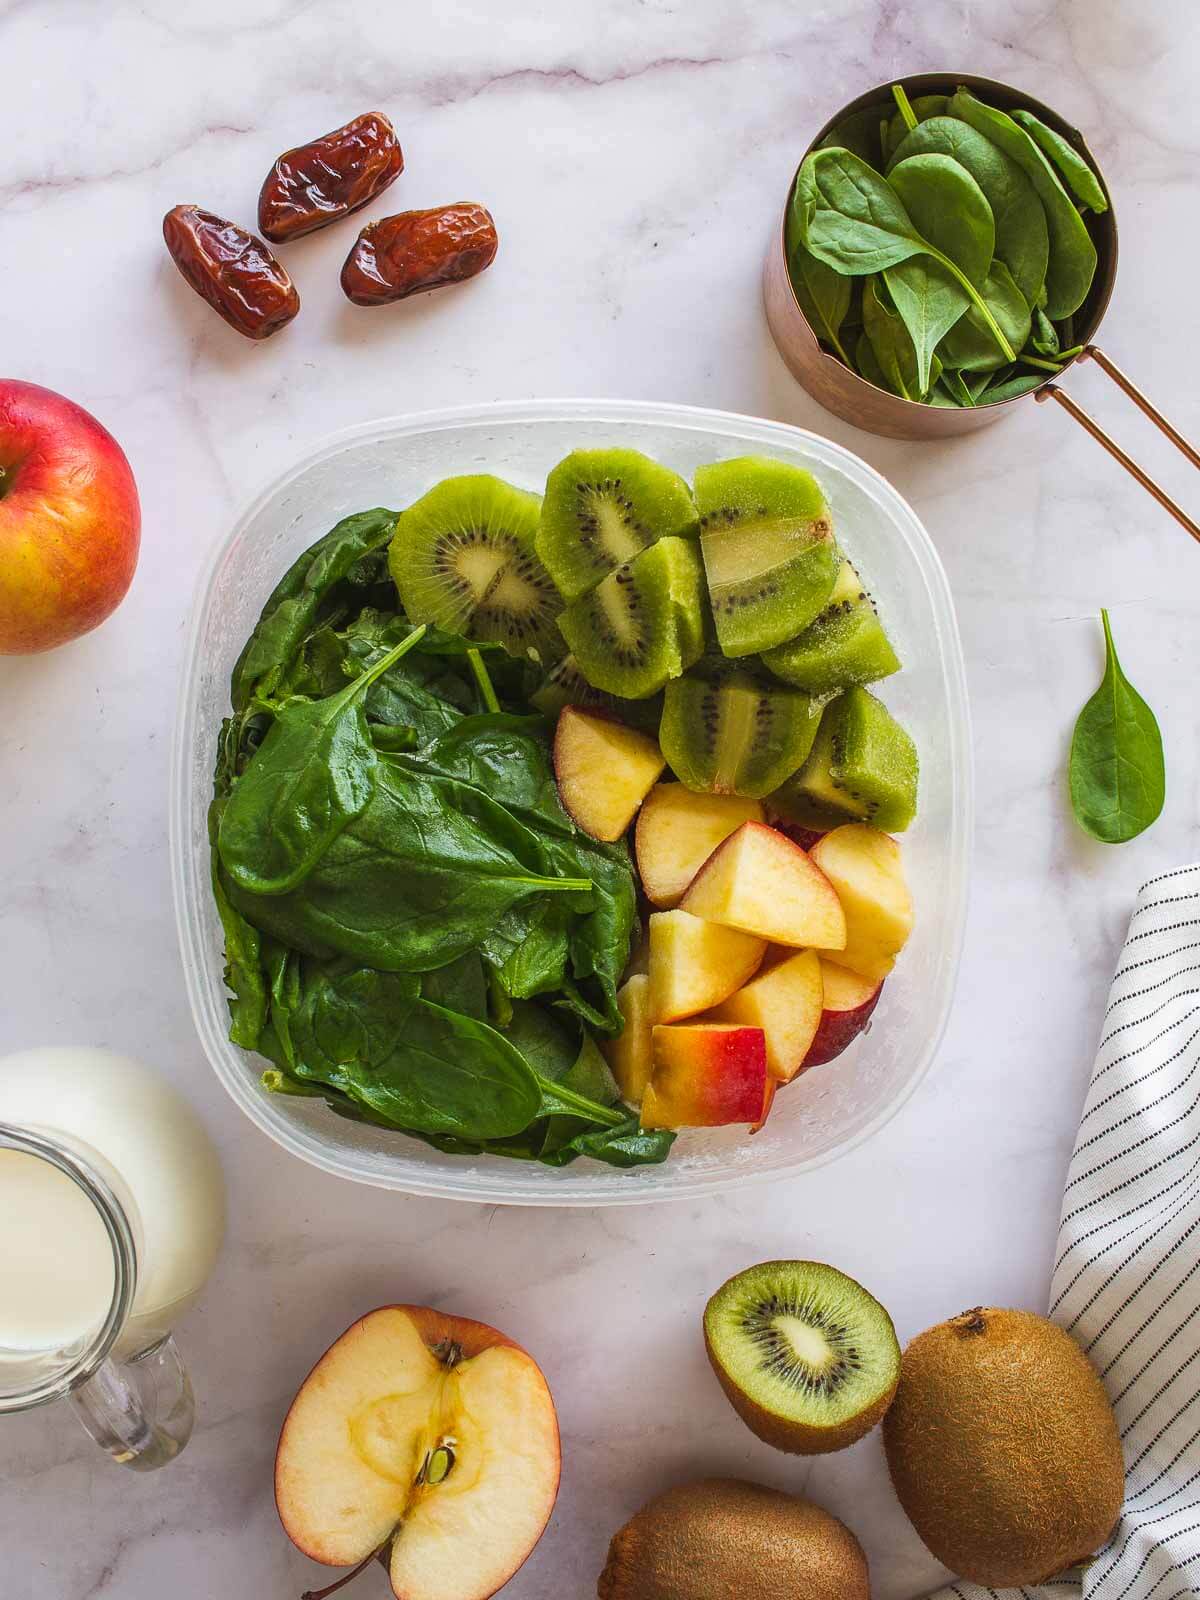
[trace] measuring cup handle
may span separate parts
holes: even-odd
[[[194,1421],[194,1399],[190,1380],[173,1338],[169,1336],[129,1359],[121,1361],[107,1360],[90,1379],[71,1394],[71,1402],[86,1432],[117,1462],[139,1471],[150,1471],[171,1461],[189,1440]]]
[[[1060,405],[1095,439],[1200,543],[1200,526],[1112,439],[1110,435],[1057,384],[1050,382],[1037,391],[1035,398],[1039,403],[1051,397]],[[1200,454],[1099,347],[1089,344],[1080,353],[1078,360],[1092,359],[1106,374],[1186,457],[1195,466],[1200,468]]]

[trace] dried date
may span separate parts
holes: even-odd
[[[300,309],[300,297],[288,273],[261,240],[242,228],[194,205],[177,205],[163,219],[163,234],[169,253],[185,280],[232,328],[252,340],[269,338],[293,319]]]
[[[390,121],[380,113],[369,112],[317,139],[281,154],[266,178],[259,197],[258,216],[260,230],[267,240],[278,243],[301,237],[360,209],[391,185],[404,169],[403,155]]]
[[[441,207],[404,212],[364,226],[341,271],[342,291],[357,305],[370,306],[389,303],[413,294],[472,278],[492,263],[499,243],[491,214],[479,204],[464,202]]]

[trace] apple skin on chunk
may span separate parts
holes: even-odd
[[[764,811],[759,801],[736,796],[698,793],[677,782],[657,783],[647,796],[638,816],[635,832],[635,847],[638,870],[647,899],[660,910],[675,907],[695,874],[715,849],[746,820],[763,821]]]
[[[709,1010],[747,982],[757,970],[767,949],[765,940],[715,922],[706,921],[682,909],[652,913],[649,918],[649,976],[651,1017],[654,1023],[669,1023]]]
[[[748,932],[779,945],[841,951],[846,941],[846,921],[838,895],[813,859],[777,829],[749,820],[720,845],[699,870],[680,902],[681,908],[697,916]]]
[[[826,1063],[841,1054],[866,1027],[878,1002],[883,985],[880,980],[866,977],[826,960],[820,962],[823,992],[823,1008],[820,1022],[803,1062],[804,1069]]]
[[[613,842],[623,835],[666,764],[655,739],[596,710],[565,706],[559,715],[553,747],[553,766],[562,804],[577,825],[592,837],[605,842]]]
[[[652,1065],[652,1029],[650,1007],[650,982],[646,973],[634,973],[617,992],[617,1004],[624,1021],[623,1031],[617,1038],[603,1041],[601,1047],[624,1101],[640,1106],[651,1073]]]
[[[490,1326],[414,1305],[380,1307],[358,1321],[322,1356],[298,1392],[283,1425],[275,1465],[275,1500],[284,1529],[302,1552],[327,1565],[347,1566],[366,1561],[390,1542],[389,1573],[396,1600],[484,1600],[507,1582],[535,1547],[548,1521],[558,1490],[561,1454],[554,1403],[538,1364],[521,1348]]]
[[[836,949],[835,962],[867,978],[882,981],[893,969],[896,956],[909,938],[913,925],[913,905],[904,875],[899,844],[890,836],[864,824],[848,824],[832,830],[813,847],[811,858],[833,885],[844,908],[847,932],[844,944]]]
[[[822,963],[814,950],[788,954],[734,993],[712,1012],[714,1019],[760,1028],[764,1034],[768,1071],[772,1079],[784,1084],[792,1080],[806,1062],[813,1040],[819,1030],[823,1012]]]
[[[714,1022],[654,1026],[653,1033],[653,1072],[642,1101],[642,1128],[712,1127],[738,1123],[760,1125],[770,1107],[765,1045],[761,1029]]]

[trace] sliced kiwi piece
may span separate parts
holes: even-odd
[[[858,1283],[831,1266],[809,1261],[771,1261],[749,1268],[729,1280],[710,1298],[703,1317],[707,1355],[729,1400],[754,1433],[777,1448],[796,1454],[819,1454],[842,1449],[862,1437],[880,1421],[895,1395],[900,1373],[900,1352],[893,1323],[885,1309]]]
[[[695,791],[760,798],[777,789],[803,763],[811,748],[820,720],[820,710],[807,695],[785,688],[721,658],[717,664],[706,659],[684,676],[667,684],[659,736],[662,752],[681,783]]]
[[[610,572],[627,563],[661,536],[692,536],[699,530],[698,514],[688,485],[679,475],[636,450],[623,448],[577,449],[561,461],[548,475],[537,540],[537,552],[568,604],[594,587]]]
[[[817,617],[831,595],[839,565],[829,509],[819,485],[809,472],[783,462],[760,457],[741,457],[700,467],[695,474],[695,498],[700,515],[703,558],[718,641],[725,656],[738,657],[759,653],[791,639]]]
[[[488,474],[447,478],[399,515],[389,551],[389,565],[406,613],[413,623],[431,623],[472,639],[500,642],[513,655],[534,655],[548,663],[563,654],[562,640],[554,623],[563,603],[535,548],[541,498]]]
[[[876,681],[899,670],[901,664],[853,564],[843,559],[831,596],[816,620],[792,640],[765,653],[762,662],[776,677],[817,697],[829,697],[849,687]]]
[[[643,699],[655,694],[699,659],[704,647],[703,579],[700,558],[693,541],[668,535],[607,576],[597,587],[566,608],[558,619],[559,628],[587,681],[595,688],[630,699]]]
[[[601,707],[610,711],[629,725],[648,732],[657,733],[662,711],[662,694],[643,700],[626,700],[596,689],[588,682],[573,655],[567,654],[551,668],[540,685],[530,695],[530,703],[545,715],[554,718],[568,704],[584,707]]]
[[[918,758],[914,742],[881,702],[862,687],[853,688],[826,706],[810,755],[782,796],[772,796],[771,805],[787,816],[787,790],[820,809],[842,813],[842,817],[865,821],[887,832],[900,832],[907,828],[915,816],[918,778]]]

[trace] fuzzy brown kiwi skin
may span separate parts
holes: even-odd
[[[713,1370],[730,1403],[746,1425],[762,1441],[783,1452],[807,1456],[837,1452],[855,1443],[877,1426],[891,1405],[897,1385],[893,1385],[861,1412],[835,1427],[822,1428],[785,1418],[762,1407],[728,1376],[715,1353],[706,1328],[705,1346]]]
[[[1082,1350],[1061,1328],[1029,1312],[977,1307],[920,1334],[905,1350],[896,1400],[884,1422],[884,1444],[893,1485],[904,1510],[931,1554],[961,1577],[996,1589],[1040,1584],[1085,1561],[1107,1543],[1119,1519],[1124,1495],[1124,1469],[1119,1432],[1105,1388]]]
[[[674,1487],[649,1502],[614,1536],[597,1587],[598,1600],[725,1600],[732,1595],[752,1600],[869,1600],[869,1576],[865,1555],[855,1535],[835,1517],[810,1502],[761,1485],[734,1479],[707,1479]]]

